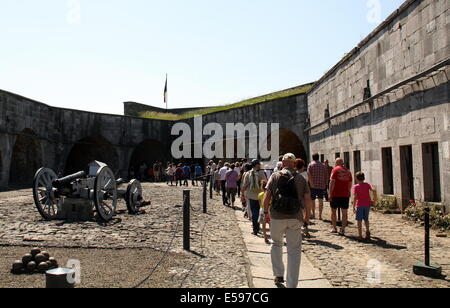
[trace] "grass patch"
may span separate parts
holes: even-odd
[[[257,97],[245,100],[232,104],[205,108],[201,108],[181,114],[177,114],[160,112],[145,112],[139,115],[143,118],[162,120],[169,120],[174,121],[188,119],[197,116],[205,115],[229,110],[258,104],[273,100],[287,97],[306,93],[310,90],[313,84],[312,83],[304,85],[285,90],[280,91]]]

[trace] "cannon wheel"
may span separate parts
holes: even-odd
[[[59,209],[58,206],[58,200],[55,198],[53,188],[53,181],[57,179],[58,177],[55,172],[51,169],[47,168],[40,168],[36,173],[34,177],[33,184],[33,196],[36,207],[41,215],[45,220],[51,220],[57,218]]]
[[[137,214],[142,203],[143,198],[142,195],[142,187],[140,181],[139,181],[135,179],[128,184],[127,191],[125,197],[126,202],[129,214]]]
[[[99,216],[105,221],[110,221],[114,216],[117,204],[118,194],[117,189],[117,185],[114,174],[110,168],[105,166],[100,168],[97,174],[94,184],[94,201],[95,207]]]

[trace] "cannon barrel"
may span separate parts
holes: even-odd
[[[53,181],[53,186],[57,188],[60,188],[66,184],[67,184],[75,180],[80,179],[86,177],[86,173],[85,171],[81,171],[74,174],[61,178],[57,179]]]

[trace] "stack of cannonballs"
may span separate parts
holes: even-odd
[[[19,275],[24,274],[45,273],[47,270],[57,268],[58,264],[55,258],[51,257],[48,252],[42,251],[38,248],[33,248],[30,253],[23,256],[21,261],[19,260],[15,261],[12,267],[11,273]]]

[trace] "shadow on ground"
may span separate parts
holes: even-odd
[[[343,250],[344,248],[344,247],[324,241],[318,240],[307,240],[308,243],[314,244],[320,246],[326,247],[337,250]]]

